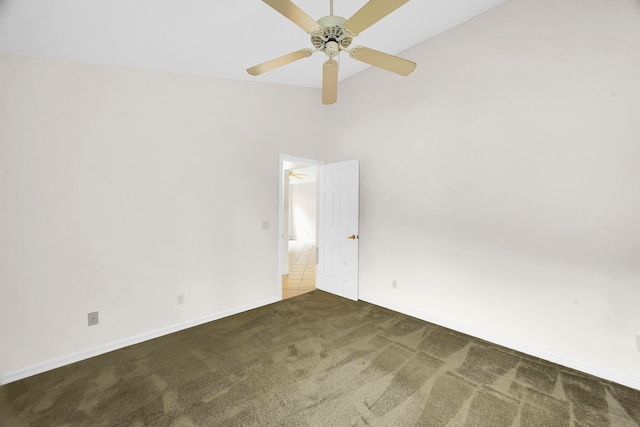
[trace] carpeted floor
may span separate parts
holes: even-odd
[[[368,303],[348,301],[318,290],[307,294],[127,348],[0,387],[0,426],[217,426],[221,425],[314,426],[349,426],[354,425],[407,426],[640,426],[640,392],[484,342]]]

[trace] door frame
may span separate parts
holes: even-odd
[[[325,164],[325,162],[317,160],[305,158],[284,154],[280,154],[279,161],[279,183],[278,187],[279,191],[278,208],[279,213],[278,224],[278,276],[277,281],[278,285],[277,296],[278,294],[281,301],[282,299],[282,284],[283,264],[284,260],[283,256],[284,248],[284,202],[284,162],[298,163],[309,166],[320,166]],[[316,218],[318,206],[317,200],[318,196],[316,191]],[[316,237],[318,225],[316,220]],[[316,249],[318,244],[318,243],[316,238]]]

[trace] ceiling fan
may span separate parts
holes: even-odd
[[[370,0],[348,20],[344,18],[333,14],[333,0],[330,0],[330,15],[315,21],[301,9],[289,0],[262,0],[267,4],[304,30],[311,36],[311,41],[315,49],[306,48],[279,57],[247,69],[248,74],[256,76],[304,58],[309,58],[314,52],[323,51],[330,58],[323,64],[322,91],[322,104],[331,104],[337,102],[338,70],[338,63],[334,58],[342,51],[349,53],[350,57],[373,66],[405,76],[414,71],[416,63],[362,46],[349,47],[356,36],[369,27],[394,11],[410,0]]]
[[[293,169],[288,171],[288,175],[291,179],[291,177],[298,179],[303,179],[304,176],[307,176],[307,174],[294,173]]]

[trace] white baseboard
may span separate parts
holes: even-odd
[[[495,344],[499,345],[564,366],[630,387],[640,390],[640,380],[636,378],[590,365],[567,357],[531,347],[525,344],[513,341],[497,335],[446,319],[438,318],[416,310],[409,310],[403,307],[371,298],[361,299],[369,303],[402,313],[432,323],[476,337]],[[0,374],[0,385],[6,384],[112,351],[143,342],[229,316],[273,303],[281,300],[275,296],[255,303],[216,313],[150,332],[134,336],[97,347],[40,363],[18,370]]]
[[[630,376],[613,371],[606,370],[568,357],[531,347],[523,343],[514,341],[494,334],[489,331],[479,329],[471,326],[446,319],[439,318],[414,309],[407,309],[398,305],[384,301],[377,300],[374,298],[361,298],[361,300],[369,303],[395,311],[453,330],[514,350],[570,368],[632,388],[640,390],[640,378]]]
[[[32,365],[22,369],[4,373],[0,373],[0,385],[6,384],[67,365],[116,350],[163,336],[222,318],[280,301],[282,298],[272,297],[254,303],[215,313],[185,322],[160,329],[137,335],[93,348],[74,353],[58,358]]]

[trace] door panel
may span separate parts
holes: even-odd
[[[327,164],[318,167],[318,240],[319,252],[317,278],[317,288],[353,300],[358,300],[358,254],[359,244],[358,237],[359,193],[359,160]]]

